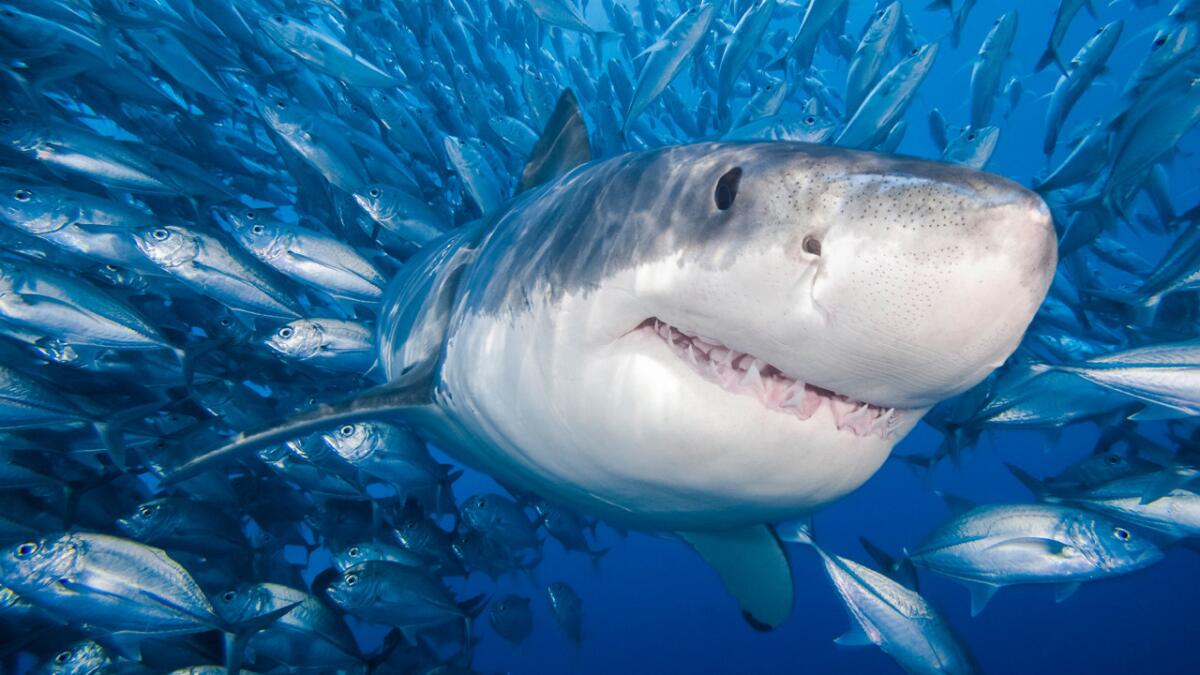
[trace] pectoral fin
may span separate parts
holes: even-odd
[[[971,603],[971,616],[974,617],[979,615],[999,589],[999,587],[987,584],[977,583],[964,583],[970,593]]]
[[[784,550],[772,530],[767,525],[757,525],[730,530],[703,532],[682,532],[678,535],[691,545],[717,572],[729,593],[737,600],[748,623],[757,630],[771,630],[779,626],[790,614],[794,591],[790,567]]]

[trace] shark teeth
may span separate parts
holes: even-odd
[[[641,324],[639,329],[656,336],[671,348],[683,361],[704,378],[734,393],[755,396],[768,408],[806,420],[812,417],[823,405],[828,405],[837,429],[861,436],[877,436],[887,439],[895,436],[900,423],[896,409],[874,406],[798,380],[751,354],[736,351],[711,338],[688,333],[652,317]]]

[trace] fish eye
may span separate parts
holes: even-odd
[[[294,328],[286,326],[279,330],[279,336],[285,339],[290,338],[294,333]]]
[[[1108,465],[1115,466],[1121,462],[1121,458],[1116,455],[1109,455],[1105,460]]]
[[[265,227],[260,224],[255,224],[251,229],[254,234],[260,235],[265,232]]]
[[[276,23],[283,24],[285,21],[283,16],[281,15],[274,15],[272,18]]]
[[[355,431],[355,426],[351,424],[347,424],[339,427],[339,434],[344,437],[349,437],[353,435]]]
[[[152,231],[151,236],[155,239],[159,241],[164,241],[169,238],[170,234],[169,231],[164,228],[158,228]]]
[[[257,216],[256,211],[252,210],[245,211],[244,217],[248,220],[254,220]]]
[[[228,317],[220,319],[219,324],[223,327],[229,327],[232,323],[232,319]]]
[[[353,573],[345,575],[344,579],[347,586],[354,586],[358,581],[358,574]]]
[[[1103,27],[1096,30],[1095,35],[1099,35],[1103,33],[1104,31]]]
[[[232,590],[228,590],[222,595],[222,599],[226,602],[231,602],[235,599],[236,593]]]
[[[20,558],[25,558],[35,553],[38,549],[38,544],[35,542],[25,542],[16,548],[16,555]]]
[[[54,661],[59,664],[64,664],[68,662],[72,656],[72,652],[68,651],[63,651],[55,656]]]
[[[360,549],[356,546],[352,546],[347,552],[350,557],[357,557],[360,553]]]
[[[144,518],[147,518],[151,516],[154,510],[151,506],[143,506],[139,508],[139,515]]]
[[[742,174],[742,167],[735,167],[721,176],[717,183],[714,193],[714,199],[717,209],[723,211],[728,209],[732,206],[735,199]]]
[[[816,236],[809,235],[804,238],[802,244],[802,248],[805,252],[815,256],[820,256],[822,251],[821,241]]]
[[[4,118],[0,120],[0,126],[7,127],[13,126],[14,122],[11,118]],[[6,14],[6,16],[13,16],[11,13],[10,14]]]
[[[1120,527],[1115,527],[1113,530],[1113,536],[1122,541],[1129,541],[1132,537],[1130,531],[1124,528]]]
[[[287,107],[287,103],[284,100],[280,99],[276,100],[275,104],[278,109],[284,109]]]
[[[976,139],[976,135],[973,131],[972,133],[968,134],[967,139],[969,141],[973,141]]]
[[[915,47],[911,50],[910,51],[910,55],[914,56],[918,54],[920,50],[920,49]]]
[[[369,196],[373,197],[377,197],[376,198],[380,196],[380,192],[379,188],[371,188],[369,191]]]
[[[810,125],[815,124],[816,120],[815,116],[809,116],[804,119],[805,124]]]
[[[476,502],[478,507],[482,508],[486,507],[486,499],[482,497],[479,497]]]
[[[13,195],[14,199],[20,202],[28,202],[32,198],[32,194],[29,190],[20,189],[15,191]]]
[[[1155,47],[1159,47],[1163,46],[1166,42],[1166,36],[1162,36],[1154,40],[1153,44]]]

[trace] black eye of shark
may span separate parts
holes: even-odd
[[[816,385],[806,383],[751,354],[734,350],[712,339],[691,334],[652,317],[642,322],[636,329],[660,338],[683,362],[704,379],[734,394],[756,396],[765,407],[794,416],[803,421],[811,418],[822,406],[827,405],[838,429],[848,431],[857,436],[878,436],[886,439],[895,437],[901,418],[898,409],[883,407],[856,400]]]
[[[728,210],[733,204],[736,197],[741,177],[743,173],[741,167],[734,167],[721,176],[716,185],[714,192],[714,199],[717,209],[723,211]]]

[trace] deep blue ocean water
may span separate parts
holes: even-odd
[[[587,556],[565,552],[551,540],[533,581],[522,576],[494,582],[481,577],[453,585],[461,598],[484,592],[496,598],[508,592],[534,597],[535,630],[527,641],[515,646],[496,637],[484,619],[475,623],[481,641],[475,650],[474,670],[485,673],[895,673],[899,668],[877,648],[841,648],[832,641],[851,625],[814,552],[803,547],[789,547],[796,586],[793,616],[770,634],[753,630],[742,618],[713,571],[685,545],[673,539],[600,527],[599,544],[612,547],[595,572]],[[1049,587],[1026,586],[1003,589],[981,615],[971,618],[966,590],[945,578],[923,573],[921,593],[944,613],[971,648],[986,673],[1200,673],[1194,640],[1198,627],[1200,553],[1174,548],[1162,562],[1128,576],[1088,583],[1066,601],[1057,604]],[[1004,468],[1009,462],[1038,475],[1051,475],[1091,452],[1100,430],[1089,421],[1052,434],[1035,431],[989,431],[957,463],[942,462],[929,474],[891,460],[864,486],[814,516],[821,544],[828,550],[867,563],[869,558],[857,540],[865,537],[897,554],[951,515],[939,493],[958,495],[981,503],[1030,501],[1030,495]],[[955,131],[968,121],[970,62],[995,17],[1014,8],[1020,15],[1014,51],[1001,82],[1020,77],[1025,93],[1013,111],[1001,100],[992,121],[1001,128],[1000,142],[988,169],[1028,185],[1046,172],[1048,161],[1041,149],[1046,107],[1059,73],[1052,67],[1035,74],[1032,69],[1046,43],[1058,2],[980,0],[969,16],[958,50],[945,39],[933,70],[907,114],[909,130],[898,152],[935,159],[939,154],[926,128],[929,111],[938,107]],[[1151,37],[1170,7],[1168,0],[1143,7],[1117,0],[1075,18],[1062,44],[1066,59],[1103,23],[1123,18],[1125,32],[1104,73],[1079,101],[1064,128],[1064,136],[1082,124],[1111,117],[1126,79],[1148,51]],[[1168,166],[1171,195],[1178,213],[1200,203],[1200,134],[1191,133]],[[584,640],[577,646],[567,640],[553,620],[543,591],[546,582],[567,580],[584,600]],[[909,0],[902,3],[919,34],[939,40],[951,30],[946,13]],[[1149,261],[1158,260],[1172,239],[1122,225],[1115,238]],[[932,454],[943,440],[940,433],[923,424],[895,448],[896,454]],[[821,48],[816,61],[830,87],[840,91],[846,64]],[[489,478],[470,469],[454,488],[459,496],[498,489]],[[871,0],[852,0],[848,25],[856,35],[874,4]],[[591,0],[587,17],[597,28],[606,24],[599,0]],[[376,644],[380,633],[351,621],[366,646]],[[1107,271],[1105,279],[1117,287],[1130,278]],[[1161,436],[1163,424],[1148,423],[1145,432]],[[1062,143],[1052,162],[1064,156]],[[681,85],[684,96],[698,93]]]

